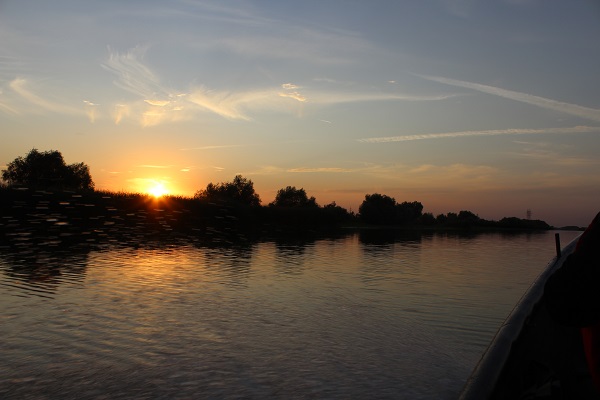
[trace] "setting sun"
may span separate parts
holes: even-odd
[[[159,182],[154,182],[152,186],[148,189],[148,193],[157,198],[169,194],[168,190],[163,183]]]

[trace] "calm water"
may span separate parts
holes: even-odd
[[[222,398],[454,399],[498,327],[528,286],[554,256],[554,232],[506,235],[493,233],[468,236],[446,234],[402,235],[390,233],[353,233],[332,239],[264,241],[210,247],[190,242],[114,245],[93,251],[63,252],[29,249],[19,252],[0,249],[0,398],[122,399],[127,398]],[[579,233],[560,232],[564,245]]]

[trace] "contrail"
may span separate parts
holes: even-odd
[[[509,135],[538,134],[567,134],[600,132],[600,127],[588,126],[575,126],[577,127],[563,128],[529,129],[515,129],[493,130],[465,131],[455,132],[422,134],[388,137],[368,138],[358,139],[359,142],[374,143],[396,142],[420,140],[463,137],[480,136]]]
[[[554,100],[525,93],[513,91],[491,86],[470,82],[441,77],[430,76],[414,74],[424,79],[458,87],[466,88],[522,102],[540,107],[557,111],[595,121],[600,121],[600,110]]]

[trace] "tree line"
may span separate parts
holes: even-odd
[[[44,189],[65,190],[94,190],[94,184],[88,166],[84,163],[66,164],[61,153],[55,150],[40,152],[36,149],[32,149],[25,157],[18,157],[7,165],[6,169],[2,171],[2,179],[8,187],[14,187],[20,186]]]
[[[333,202],[321,207],[313,196],[309,197],[304,188],[287,186],[278,190],[274,200],[266,206],[261,206],[260,196],[255,192],[253,181],[237,174],[231,182],[209,183],[205,188],[196,192],[191,200],[208,207],[226,207],[239,215],[250,216],[253,221],[260,220],[281,225],[363,224],[381,226],[405,226],[471,228],[475,227],[492,228],[548,229],[549,225],[542,221],[534,221],[515,218],[504,218],[499,221],[490,221],[479,218],[476,214],[465,210],[455,213],[440,214],[435,216],[431,213],[423,213],[423,206],[419,201],[406,202],[398,202],[392,197],[380,193],[366,194],[358,210],[358,214],[352,213]],[[55,150],[41,152],[33,148],[25,157],[18,157],[7,165],[1,175],[4,188],[25,187],[36,190],[94,192],[94,183],[88,166],[84,163],[66,164],[61,153]]]

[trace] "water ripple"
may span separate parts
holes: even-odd
[[[0,355],[0,398],[124,399],[129,398],[389,398],[434,399],[455,398],[463,383],[502,320],[551,256],[553,245],[552,233],[536,237],[488,235],[468,238],[448,235],[377,236],[371,233],[331,239],[214,244],[204,242],[118,244],[74,252],[34,251],[30,249],[0,250],[0,337]]]

